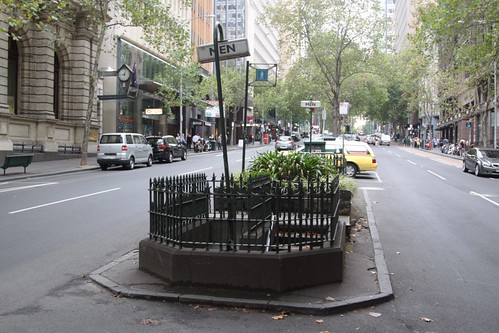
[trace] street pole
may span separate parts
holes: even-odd
[[[313,125],[312,127],[313,119],[313,109],[311,106],[310,111],[310,118],[309,141],[309,151],[311,154],[312,150],[312,133]],[[310,105],[312,106],[313,97],[311,95],[310,98]]]
[[[183,91],[182,74],[181,72],[180,83],[180,90],[179,94],[180,102],[180,115],[179,120],[180,118],[179,125],[179,130],[180,138],[184,137],[183,136],[183,128],[182,130],[183,124]]]
[[[498,113],[497,106],[497,64],[496,55],[494,58],[494,65],[493,63],[494,71],[494,117],[493,138],[493,148],[499,148],[499,147],[497,147],[498,142],[497,141],[497,124],[498,120],[497,113]],[[494,39],[494,54],[496,51],[496,45],[497,47],[496,39]],[[494,23],[492,27],[494,33],[496,25],[495,23]]]
[[[247,129],[246,127],[247,123],[247,116],[248,100],[249,70],[249,66],[250,64],[248,60],[246,63],[246,68],[245,89],[245,99],[243,126],[243,142],[242,163],[242,171],[244,174],[245,168],[245,153],[246,149]]]
[[[498,113],[497,106],[497,62],[495,59],[494,64],[494,117],[493,138],[493,148],[498,148],[497,145],[498,145],[497,136],[497,124],[498,120],[497,113]]]
[[[222,85],[221,82],[221,71],[219,51],[219,37],[220,35],[220,40],[224,40],[223,29],[221,23],[217,21],[214,26],[213,34],[214,50],[215,62],[215,66],[217,85],[218,99],[219,103],[220,119],[219,117],[223,152],[224,168],[227,190],[230,186],[230,179],[228,163],[227,147],[227,143],[224,112],[223,103]]]

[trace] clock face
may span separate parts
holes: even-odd
[[[118,77],[120,81],[127,81],[130,77],[131,73],[130,72],[127,68],[121,68],[118,73]]]

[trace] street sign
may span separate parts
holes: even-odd
[[[238,40],[225,41],[221,41],[218,43],[219,55],[219,60],[225,60],[235,58],[248,56],[250,55],[249,50],[248,43],[247,39],[236,39]],[[215,51],[214,44],[209,44],[205,45],[197,46],[197,53],[199,63],[214,62],[215,60]]]
[[[342,115],[347,115],[350,105],[348,102],[340,102],[339,114]]]
[[[301,101],[301,107],[312,108],[317,108],[321,106],[321,102],[319,101],[313,101],[307,100],[309,101]]]
[[[256,81],[268,81],[268,69],[256,69]]]

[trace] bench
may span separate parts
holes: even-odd
[[[5,176],[6,169],[10,167],[20,167],[20,166],[24,167],[24,173],[26,173],[26,169],[31,163],[33,158],[33,154],[15,154],[13,155],[9,155],[5,156],[4,162],[2,166],[0,166],[3,170]]]

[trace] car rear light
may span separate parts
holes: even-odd
[[[128,149],[127,145],[122,145],[121,150],[122,151],[127,151]]]
[[[160,151],[161,150],[166,150],[167,149],[167,145],[163,145],[165,144],[159,146]]]
[[[373,165],[374,164],[378,163],[376,162],[376,158],[373,158],[372,161]]]
[[[100,145],[98,145],[97,148],[97,152],[101,151],[100,150]]]

